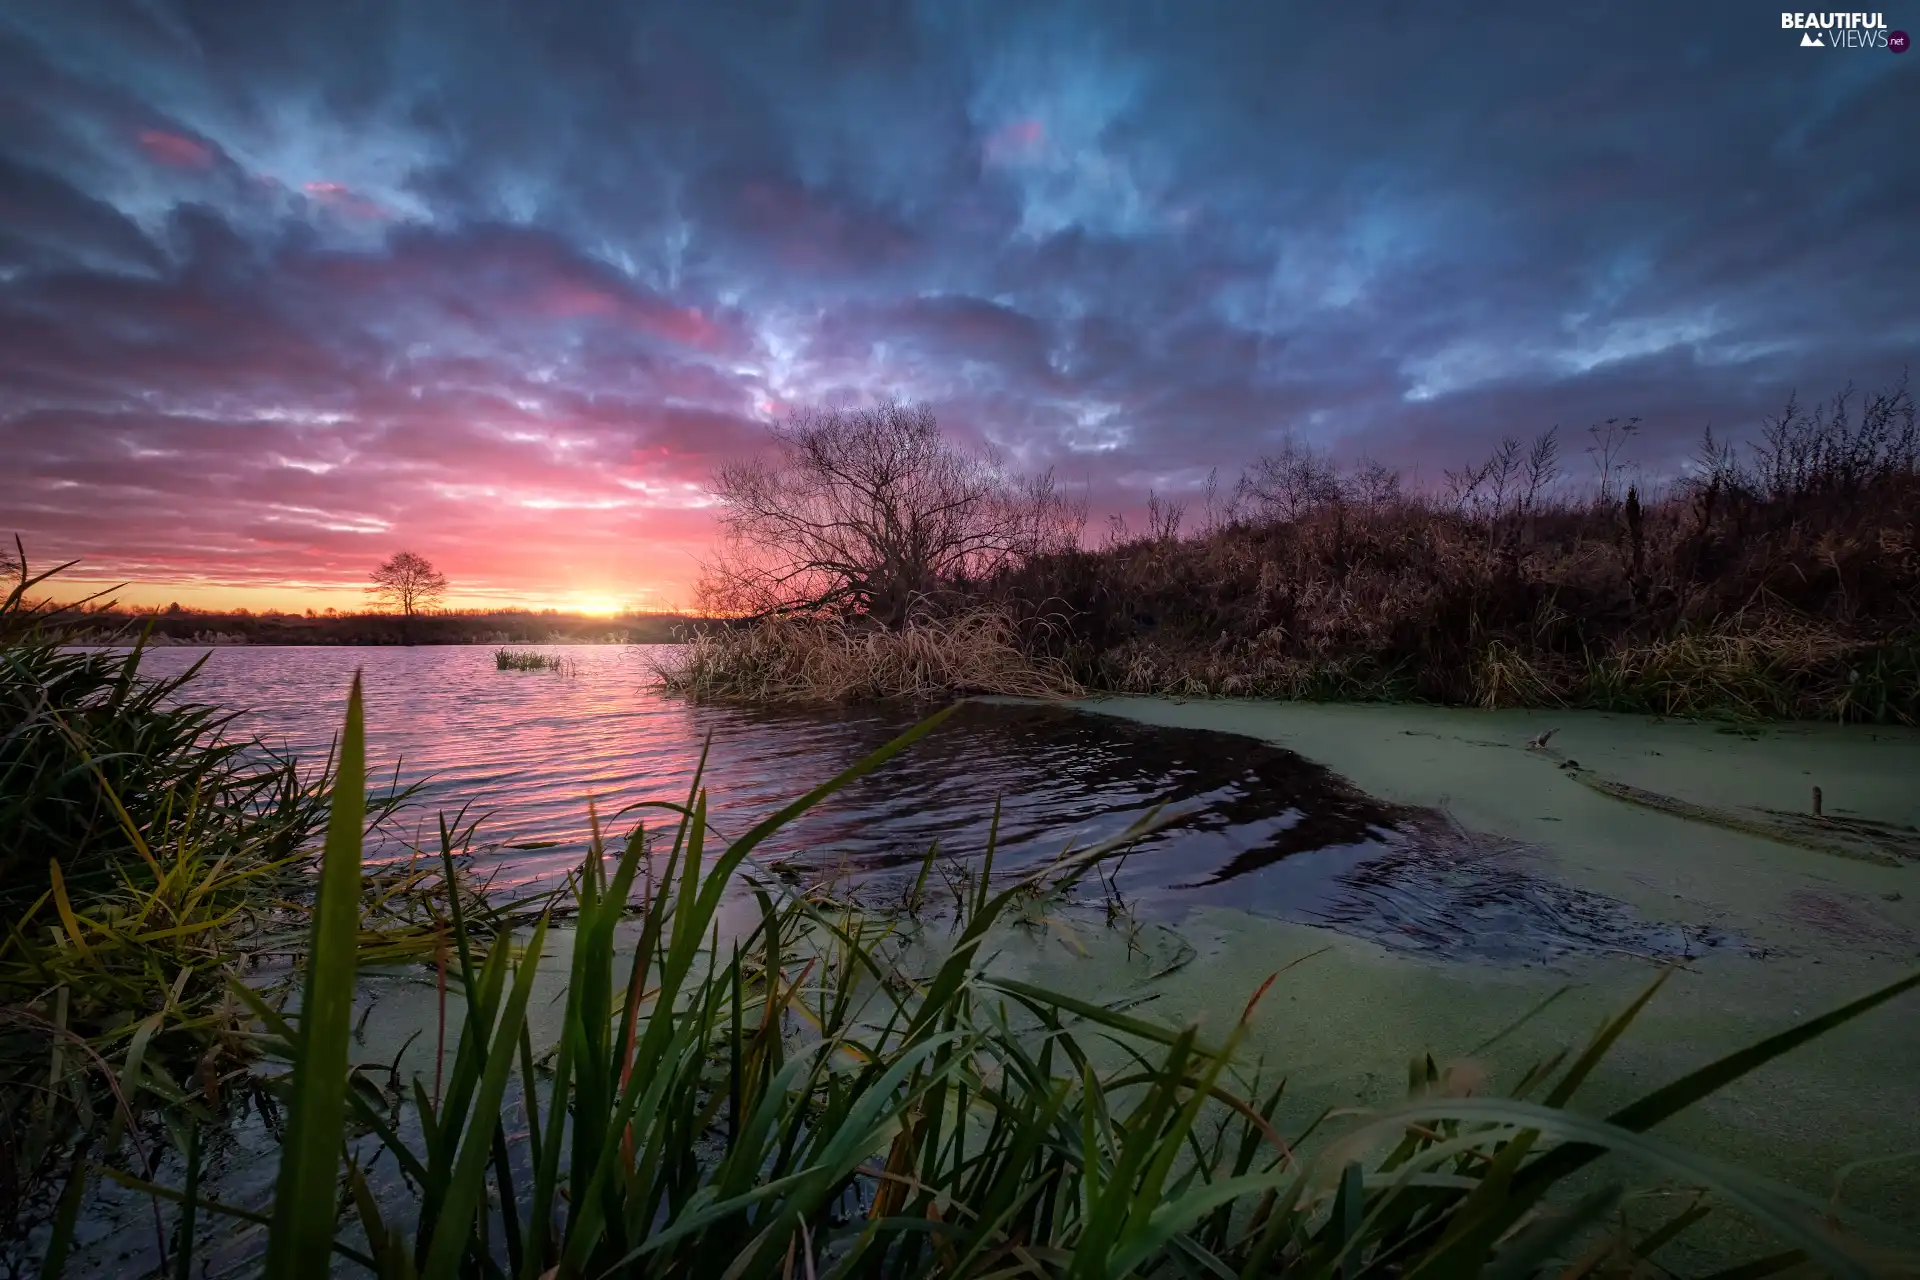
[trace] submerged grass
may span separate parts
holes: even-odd
[[[500,647],[494,654],[496,669],[504,671],[532,671],[545,670],[564,675],[577,675],[577,665],[571,658],[543,653],[536,650],[520,650]]]
[[[992,848],[948,940],[760,880],[752,855],[783,826],[939,726],[942,712],[719,848],[709,846],[708,798],[698,775],[684,803],[656,803],[673,835],[658,845],[637,825],[612,857],[597,840],[572,885],[578,914],[558,1044],[538,1054],[526,1015],[549,924],[543,915],[519,950],[474,948],[457,901],[449,903],[464,1027],[445,1089],[414,1088],[421,1140],[408,1142],[376,1086],[345,1062],[345,1015],[357,978],[349,931],[359,863],[359,771],[341,770],[299,1016],[285,1017],[248,988],[236,986],[292,1065],[292,1113],[271,1220],[268,1274],[322,1275],[332,1257],[387,1277],[866,1277],[1375,1276],[1672,1274],[1651,1259],[1709,1213],[1737,1213],[1778,1239],[1774,1251],[1729,1274],[1760,1276],[1797,1269],[1851,1277],[1913,1268],[1825,1204],[1650,1136],[1658,1122],[1794,1048],[1920,985],[1918,973],[1690,1073],[1603,1118],[1570,1109],[1577,1091],[1665,980],[1664,974],[1581,1050],[1537,1064],[1506,1097],[1486,1097],[1415,1058],[1407,1103],[1384,1110],[1323,1115],[1305,1134],[1283,1138],[1274,1124],[1285,1086],[1242,1058],[1241,1044],[1271,977],[1231,1027],[1165,1026],[993,973],[989,951],[997,924],[1055,875],[1084,872],[1112,847],[993,891]],[[1635,1191],[1612,1166],[1625,1161],[1701,1190],[1680,1212]],[[752,891],[759,920],[734,938],[720,934],[719,907],[737,878]],[[367,1176],[376,1158],[398,1163],[405,1194],[382,1201]],[[229,1209],[148,1183],[153,1195],[216,1217]],[[342,755],[357,761],[361,726],[356,685]],[[349,1120],[368,1136],[341,1145]],[[342,1204],[354,1225],[335,1233]]]

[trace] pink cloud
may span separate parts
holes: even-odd
[[[622,308],[620,302],[608,291],[594,288],[569,281],[560,281],[548,286],[540,299],[540,306],[550,314],[563,318],[612,316]]]
[[[392,211],[378,203],[355,192],[344,184],[326,181],[305,182],[303,189],[315,201],[327,207],[352,216],[364,218],[389,218],[393,216]]]
[[[215,161],[215,152],[211,147],[200,141],[182,134],[160,129],[147,128],[139,130],[136,136],[140,145],[156,161],[173,167],[203,169],[210,167]]]
[[[669,307],[635,317],[635,322],[648,331],[688,346],[710,349],[717,347],[722,331],[696,309]]]
[[[43,395],[66,400],[83,380],[119,408],[50,407],[0,420],[0,454],[25,466],[0,469],[0,527],[28,530],[38,555],[81,558],[90,570],[192,603],[202,582],[233,591],[358,590],[371,559],[409,545],[440,562],[462,588],[535,600],[552,588],[551,565],[575,556],[606,566],[575,585],[605,595],[686,594],[715,527],[702,492],[719,462],[765,443],[753,405],[769,391],[758,378],[701,353],[753,341],[731,312],[652,293],[616,271],[540,236],[489,227],[451,238],[401,226],[377,253],[304,248],[279,260],[278,286],[245,293],[116,277],[51,276],[31,284],[36,304],[79,318],[58,326],[0,312],[0,344]],[[416,331],[436,340],[388,360],[367,358],[381,348],[356,336],[367,318],[384,327],[378,341],[398,343]],[[585,332],[546,333],[552,321],[568,321]],[[307,198],[351,198],[325,187]]]
[[[595,261],[578,257],[537,235],[491,228],[467,238],[433,238],[400,231],[386,254],[320,253],[288,264],[290,274],[315,291],[358,307],[416,309],[431,305],[482,331],[497,331],[523,322],[527,316],[566,321],[600,321],[611,327],[649,334],[683,347],[706,352],[745,349],[751,340],[730,315],[657,295]]]
[[[687,346],[710,350],[719,345],[723,332],[698,309],[674,306],[663,301],[623,296],[612,289],[575,280],[563,279],[548,284],[537,297],[536,308],[558,318],[607,318]]]
[[[985,141],[984,150],[987,160],[1003,162],[1032,156],[1044,145],[1046,138],[1045,128],[1039,120],[1029,118],[1011,122],[990,134]]]

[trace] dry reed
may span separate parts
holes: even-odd
[[[652,662],[664,688],[693,698],[792,703],[938,698],[962,693],[1049,698],[1077,698],[1085,691],[1060,661],[1031,657],[1011,616],[1003,609],[978,608],[946,618],[914,620],[896,631],[842,619],[790,618],[703,632]]]

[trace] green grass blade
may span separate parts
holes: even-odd
[[[1362,1150],[1368,1142],[1400,1133],[1407,1124],[1447,1120],[1507,1127],[1520,1133],[1531,1131],[1567,1144],[1628,1157],[1677,1176],[1690,1185],[1704,1186],[1722,1201],[1763,1222],[1784,1242],[1797,1245],[1833,1276],[1865,1278],[1869,1270],[1815,1217],[1824,1213],[1824,1206],[1812,1197],[1702,1155],[1608,1121],[1553,1107],[1501,1098],[1425,1098],[1385,1111],[1342,1139],[1336,1151]],[[1545,1165],[1557,1151],[1536,1162],[1529,1170]],[[1490,1130],[1489,1140],[1514,1134]]]
[[[1529,1280],[1540,1273],[1544,1265],[1615,1208],[1622,1198],[1622,1188],[1615,1184],[1599,1188],[1585,1196],[1568,1211],[1540,1219],[1523,1229],[1496,1254],[1483,1274],[1483,1280]]]
[[[320,1280],[327,1276],[334,1239],[340,1158],[339,1138],[344,1124],[351,1013],[355,981],[365,769],[362,681],[356,672],[350,695],[311,929],[309,966],[298,1032],[293,1093],[278,1178],[265,1267],[266,1275],[289,1280]]]
[[[84,1198],[90,1170],[88,1162],[89,1142],[84,1136],[76,1145],[67,1180],[60,1198],[49,1243],[43,1259],[41,1274],[44,1280],[59,1280],[70,1252],[80,1206]]]
[[[422,1274],[423,1280],[453,1280],[472,1239],[476,1212],[484,1201],[486,1173],[494,1152],[492,1139],[500,1120],[500,1104],[515,1062],[514,1048],[526,1011],[549,924],[543,914],[517,969],[512,990],[494,1039],[495,1050],[487,1055],[470,1122],[462,1139]]]
[[[1128,1016],[1097,1004],[1010,978],[995,976],[981,979],[981,985],[1003,991],[1028,1004],[1052,1008],[1075,1014],[1085,1020],[1132,1037],[1168,1046],[1177,1043],[1183,1033],[1180,1029],[1163,1026]],[[1219,1058],[1224,1051],[1195,1040],[1194,1051],[1203,1057]]]
[[[1777,1034],[1697,1070],[1608,1116],[1609,1122],[1629,1130],[1642,1131],[1770,1061],[1915,988],[1920,988],[1919,970],[1843,1006]]]
[[[175,1280],[191,1280],[197,1226],[196,1213],[201,1171],[200,1126],[191,1122],[187,1133],[186,1168],[179,1232],[179,1243],[175,1261]]]
[[[1610,1114],[1607,1122],[1627,1131],[1640,1132],[1713,1093],[1768,1062],[1919,986],[1920,970],[1856,1000],[1719,1059]],[[1571,1143],[1546,1155],[1515,1179],[1515,1191],[1524,1205],[1550,1185],[1603,1153],[1597,1149]]]
[[[1222,1179],[1191,1190],[1174,1200],[1153,1208],[1144,1229],[1114,1253],[1110,1261],[1114,1274],[1125,1274],[1144,1265],[1162,1251],[1171,1240],[1218,1207],[1285,1185],[1294,1175],[1274,1172]]]
[[[1711,1214],[1711,1207],[1701,1204],[1694,1204],[1634,1244],[1632,1253],[1635,1257],[1645,1259],[1664,1247],[1694,1225]]]
[[[184,1193],[179,1189],[146,1181],[110,1167],[102,1167],[100,1171],[103,1177],[127,1189],[158,1199],[178,1204],[184,1201]],[[260,1227],[271,1228],[271,1216],[203,1197],[196,1199],[196,1207],[211,1214]],[[333,1254],[371,1270],[376,1269],[374,1258],[336,1239],[329,1246]]]
[[[1675,970],[1669,966],[1623,1011],[1604,1025],[1586,1049],[1544,1099],[1549,1106],[1562,1106],[1569,1101],[1580,1085],[1638,1015],[1670,978]]]
[[[1714,1273],[1701,1280],[1761,1280],[1765,1277],[1796,1269],[1808,1261],[1805,1253],[1799,1250],[1791,1250],[1772,1255]]]

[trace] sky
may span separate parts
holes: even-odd
[[[1591,422],[1642,416],[1636,463],[1669,474],[1705,428],[1743,436],[1785,397],[1884,385],[1920,354],[1920,55],[1803,38],[1754,4],[1293,4],[1278,0],[920,3],[892,0],[595,4],[458,0],[202,3],[9,0],[0,9],[0,528],[21,533],[35,562],[73,559],[131,603],[359,608],[367,571],[396,549],[426,554],[454,581],[449,603],[608,609],[684,605],[716,526],[709,481],[717,464],[764,447],[766,424],[794,408],[895,398],[928,402],[958,439],[996,444],[1019,469],[1051,468],[1101,516],[1140,509],[1150,490],[1192,499],[1213,467],[1227,479],[1289,432],[1347,458],[1372,455],[1429,479],[1513,436],[1561,426],[1575,468]],[[1885,24],[1920,32],[1918,0]]]

